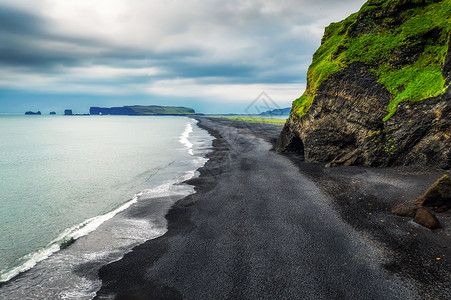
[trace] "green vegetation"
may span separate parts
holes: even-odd
[[[332,23],[326,29],[321,45],[314,55],[307,74],[308,82],[307,88],[303,95],[293,102],[293,112],[301,116],[307,112],[311,105],[318,87],[332,75],[344,69],[354,62],[361,62],[367,65],[372,73],[378,76],[380,82],[393,96],[387,109],[388,113],[384,121],[394,114],[399,103],[403,101],[417,101],[440,95],[446,90],[445,81],[442,74],[442,66],[445,61],[451,29],[451,0],[370,0],[363,6],[359,12],[338,23]]]
[[[223,116],[225,117],[218,117],[221,118],[225,118],[230,120],[247,121],[252,122],[256,122],[272,124],[283,125],[286,123],[286,119],[277,119],[261,118],[243,117],[229,117]]]
[[[374,131],[370,134],[365,137],[366,138],[370,138],[376,135],[378,135],[382,132],[379,130],[375,131]]]

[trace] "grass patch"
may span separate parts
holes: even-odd
[[[399,0],[370,0],[363,6],[359,12],[338,23],[332,23],[327,27],[320,47],[315,53],[307,75],[308,81],[307,88],[303,95],[293,102],[293,111],[300,116],[305,115],[311,106],[319,86],[332,75],[342,70],[354,62],[361,62],[366,64],[372,73],[378,76],[378,80],[393,96],[391,102],[387,108],[387,114],[384,120],[388,120],[395,112],[399,103],[403,101],[418,101],[444,93],[447,87],[441,72],[446,56],[451,29],[451,0],[413,0],[409,1]]]
[[[136,105],[138,106],[127,106],[131,109],[138,114],[143,115],[156,115],[154,114],[163,115],[167,114],[170,115],[176,115],[181,114],[186,115],[195,114],[195,111],[193,109],[184,107],[161,106],[140,106]]]
[[[215,117],[228,119],[230,120],[234,120],[251,122],[255,122],[272,124],[279,125],[283,125],[286,123],[286,119],[278,119],[262,118],[242,117],[234,117],[220,116],[222,117],[215,116]]]

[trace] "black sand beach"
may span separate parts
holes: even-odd
[[[324,164],[304,162],[302,156],[277,154],[272,150],[282,126],[220,119],[199,118],[199,125],[216,137],[209,161],[200,171],[201,176],[188,182],[196,187],[197,193],[180,200],[167,214],[169,232],[163,236],[140,245],[122,259],[101,268],[102,289],[96,294],[98,299],[199,299],[449,299],[451,291],[451,213],[438,214],[445,229],[431,231],[419,226],[407,219],[391,215],[390,211],[396,204],[415,200],[445,171],[408,168],[373,169],[357,167],[324,168]]]

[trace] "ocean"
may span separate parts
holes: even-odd
[[[135,246],[147,240],[161,236],[167,231],[165,214],[176,201],[195,192],[192,186],[180,183],[197,175],[196,169],[204,165],[207,160],[205,156],[211,147],[212,137],[196,125],[197,121],[186,117],[86,116],[11,116],[1,115],[0,120],[0,299],[92,299],[101,284],[96,275],[101,266],[121,258]]]

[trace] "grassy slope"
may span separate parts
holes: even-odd
[[[447,88],[441,72],[441,67],[445,60],[451,28],[451,0],[438,1],[424,0],[370,0],[363,6],[359,12],[338,23],[333,23],[327,27],[320,47],[314,54],[312,63],[308,71],[308,87],[302,96],[293,102],[293,112],[301,116],[305,114],[311,106],[317,89],[327,78],[345,68],[350,64],[357,61],[367,64],[372,72],[378,76],[379,80],[393,96],[384,120],[388,119],[395,111],[398,104],[402,101],[417,101],[442,94]],[[413,8],[393,14],[395,18],[387,17],[400,5],[407,3],[428,3],[427,7]],[[423,49],[413,57],[400,57],[411,49],[414,54],[416,49]]]
[[[278,119],[262,118],[242,117],[228,117],[224,116],[218,117],[219,116],[214,116],[215,117],[220,118],[224,118],[232,120],[244,121],[253,122],[267,123],[270,124],[283,125],[286,123],[286,119]],[[210,117],[214,117],[212,116],[210,116]]]
[[[158,106],[128,106],[138,114],[146,115],[147,114],[152,115],[156,114],[160,115],[169,114],[173,115],[182,114],[186,115],[187,114],[193,114],[195,113],[193,109],[182,107],[178,107]]]

